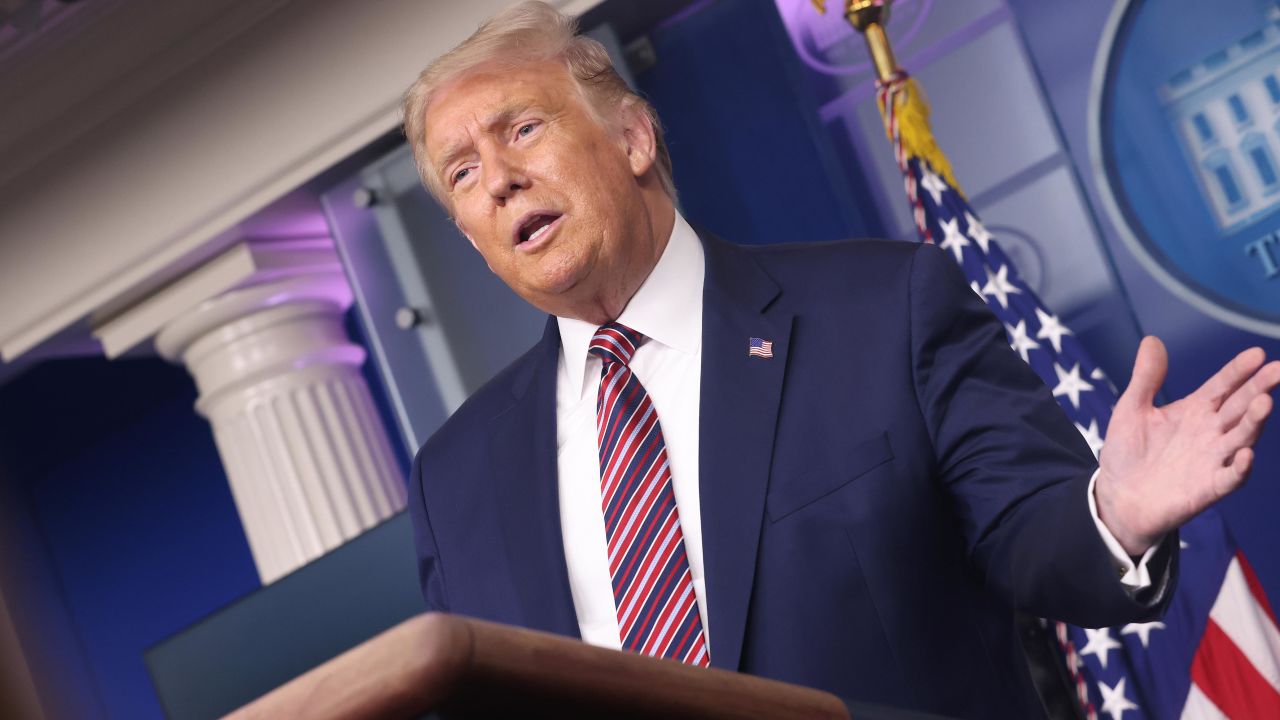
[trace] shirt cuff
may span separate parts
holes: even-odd
[[[1095,525],[1104,543],[1110,552],[1120,581],[1127,591],[1132,595],[1151,586],[1152,582],[1147,565],[1160,545],[1159,541],[1147,549],[1136,564],[1099,517],[1095,495],[1095,487],[1099,471],[1095,471],[1090,481],[1088,489],[1088,506]]]

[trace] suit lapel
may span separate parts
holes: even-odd
[[[512,381],[513,404],[493,419],[489,439],[502,532],[520,613],[526,627],[574,637],[580,636],[569,583],[561,530],[558,494],[556,447],[556,376],[560,338],[554,317],[549,319],[542,341],[535,347],[533,360]]]
[[[737,671],[740,662],[754,576],[778,411],[791,335],[792,315],[774,305],[780,289],[747,252],[701,232],[706,253],[700,403],[699,484],[712,666]],[[748,356],[748,347],[751,337],[772,342],[772,358]]]
[[[736,671],[740,661],[753,582],[778,411],[792,329],[792,314],[772,305],[780,292],[776,284],[745,251],[702,232],[706,258],[700,402],[699,490],[702,513],[702,536],[713,666]],[[559,333],[552,317],[530,363],[512,379],[512,404],[492,420],[489,439],[499,515],[519,612],[526,627],[580,638],[569,582],[560,524],[557,475],[555,407]],[[747,352],[751,337],[772,342],[773,358],[750,357]]]

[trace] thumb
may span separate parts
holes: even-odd
[[[1154,336],[1146,336],[1141,343],[1135,361],[1130,382],[1119,402],[1136,407],[1149,407],[1153,405],[1155,396],[1160,389],[1166,376],[1168,363],[1167,351],[1161,340]]]

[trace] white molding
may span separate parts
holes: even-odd
[[[180,315],[189,312],[200,304],[241,285],[262,282],[273,274],[321,271],[342,272],[341,263],[330,238],[320,238],[313,240],[282,240],[241,242],[126,309],[95,323],[92,335],[101,342],[106,358],[115,359],[156,334]]]
[[[569,15],[580,16],[599,5],[604,0],[552,0],[551,4],[557,8],[561,12]]]
[[[471,33],[479,22],[506,3],[501,0],[473,0],[462,4],[445,0],[312,0],[272,12],[205,55],[27,171],[4,184],[0,204],[0,307],[0,357],[9,361],[144,286],[168,282],[240,239],[235,225],[397,126],[400,96],[428,61]]]
[[[54,24],[41,27],[32,38],[7,52],[0,51],[0,63],[11,72],[0,73],[0,106],[20,107],[22,112],[6,114],[0,122],[0,152],[7,160],[0,169],[0,186],[28,170],[72,140],[121,112],[273,13],[288,5],[290,0],[222,0],[216,4],[200,0],[166,0],[162,3],[140,0],[103,0],[75,5],[75,12],[63,13]]]

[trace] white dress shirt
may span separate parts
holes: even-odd
[[[669,459],[673,489],[707,647],[711,648],[702,553],[699,484],[699,400],[702,332],[703,246],[692,228],[677,214],[672,234],[660,260],[617,320],[647,337],[628,365],[646,390],[657,412]],[[562,534],[572,595],[582,638],[589,643],[618,649],[621,645],[607,552],[607,539],[601,503],[599,459],[596,431],[596,403],[603,362],[587,352],[598,326],[575,319],[558,318],[561,341],[557,382],[557,417],[558,479]]]
[[[659,418],[670,463],[674,491],[699,612],[710,653],[712,636],[708,616],[702,548],[699,485],[699,416],[703,291],[705,259],[700,239],[679,213],[663,255],[617,320],[648,338],[637,351],[629,365],[650,396]],[[601,504],[599,457],[596,436],[596,402],[603,362],[587,351],[598,326],[572,318],[558,318],[561,346],[558,365],[556,401],[558,484],[562,536],[571,590],[582,640],[596,645],[620,650],[621,644],[608,562],[607,539]],[[1151,585],[1147,564],[1155,548],[1151,548],[1136,566],[1097,516],[1092,481],[1089,488],[1089,507],[1100,534],[1115,559],[1123,584],[1133,592]]]

